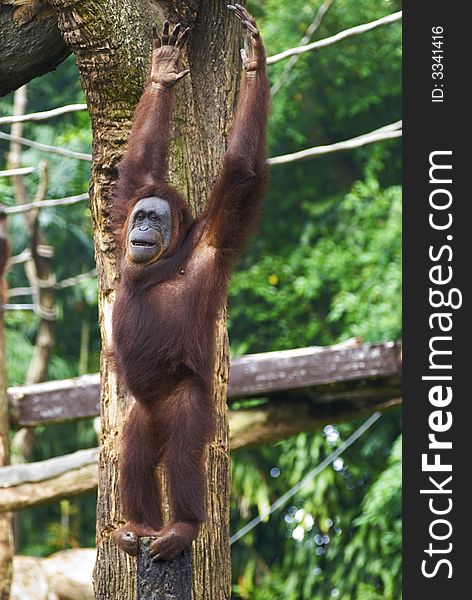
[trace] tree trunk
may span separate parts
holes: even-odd
[[[110,348],[111,332],[111,317],[117,271],[116,258],[110,232],[110,189],[116,177],[116,165],[125,147],[134,108],[141,94],[151,51],[151,25],[166,18],[193,28],[186,53],[190,74],[179,87],[173,126],[174,142],[171,152],[172,181],[186,194],[193,209],[200,211],[218,172],[234,107],[239,77],[239,30],[226,12],[226,3],[215,0],[182,0],[154,2],[139,0],[51,0],[58,11],[60,28],[66,42],[76,54],[81,81],[86,94],[93,130],[93,161],[90,193],[99,280],[99,315],[104,349]],[[193,560],[193,600],[222,600],[230,597],[229,510],[230,470],[226,408],[226,385],[228,374],[228,349],[223,314],[217,329],[219,359],[216,373],[215,398],[217,409],[217,434],[209,450],[208,468],[209,490],[209,521],[194,545]],[[95,571],[95,594],[98,599],[131,600],[135,595],[135,562],[119,551],[110,538],[112,531],[122,522],[117,483],[118,437],[130,403],[105,357],[101,358],[101,435],[102,449],[99,464],[99,489],[97,513],[97,538],[98,556]]]
[[[4,294],[4,270],[9,253],[9,247],[6,230],[5,213],[0,213],[0,467],[9,464],[9,406],[7,392],[7,381],[3,312]],[[0,517],[0,600],[8,600],[10,593],[10,589],[12,574],[12,563],[14,551],[12,520],[12,515],[8,512],[1,512]]]
[[[33,290],[33,295],[35,303],[38,307],[41,319],[39,324],[33,356],[29,365],[25,380],[26,384],[40,383],[46,380],[49,363],[55,340],[54,332],[55,310],[55,296],[52,285],[55,281],[52,259],[53,255],[52,247],[46,245],[46,241],[39,227],[39,209],[25,213],[25,223],[28,233],[28,243],[31,253],[31,257],[25,264],[25,270],[30,286]],[[35,428],[21,428],[14,436],[12,446],[21,460],[28,460],[32,452],[36,436]],[[12,184],[14,198],[17,205],[26,204],[30,202],[23,175],[13,175]],[[27,102],[27,84],[15,91],[13,102],[13,115],[18,116],[26,114]],[[19,169],[22,165],[22,146],[19,142],[11,141],[7,164],[9,169]],[[34,201],[43,200],[47,192],[48,176],[47,163],[41,160],[40,167],[40,180]],[[22,138],[24,123],[18,122],[12,124],[10,134]],[[20,541],[15,535],[16,547]],[[19,517],[15,515],[16,523]],[[19,527],[15,527],[17,534]]]

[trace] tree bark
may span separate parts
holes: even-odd
[[[56,68],[70,53],[61,36],[57,26],[57,19],[47,0],[29,0],[25,1],[13,0],[0,0],[0,97],[18,88],[32,79]]]
[[[90,193],[99,280],[99,315],[104,349],[110,348],[112,310],[117,267],[110,226],[110,189],[116,177],[116,165],[125,147],[134,108],[141,94],[151,50],[151,24],[162,23],[163,17],[193,28],[186,53],[191,75],[179,87],[173,127],[174,143],[171,155],[172,180],[186,194],[194,211],[200,210],[219,169],[234,108],[239,77],[239,30],[226,13],[226,4],[215,0],[182,0],[154,2],[139,0],[51,0],[58,12],[58,22],[66,43],[75,53],[83,87],[85,91],[93,128],[93,160]],[[119,551],[110,538],[111,533],[122,521],[117,484],[118,440],[120,431],[130,403],[104,354],[101,363],[101,434],[102,450],[99,463],[99,491],[97,513],[97,539],[98,555],[95,573],[95,594],[98,599],[131,600],[135,595],[135,562]],[[229,508],[230,470],[225,394],[228,371],[228,354],[223,315],[218,330],[219,361],[216,376],[217,435],[209,450],[208,470],[209,488],[209,521],[194,545],[193,560],[193,599],[217,600],[230,598]]]
[[[163,563],[154,563],[149,553],[149,549],[151,538],[146,537],[140,539],[140,553],[138,558],[137,575],[137,587],[136,600],[192,600],[192,559],[190,550],[185,550],[183,553],[173,560],[173,569],[169,570]]]
[[[5,347],[3,313],[4,291],[4,270],[9,253],[9,247],[6,230],[6,222],[4,212],[0,217],[0,468],[9,463],[9,411],[7,391],[7,381]],[[10,593],[10,589],[12,574],[12,563],[14,551],[12,520],[12,514],[4,511],[0,516],[0,600],[8,600]]]

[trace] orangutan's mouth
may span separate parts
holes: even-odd
[[[135,247],[147,247],[151,248],[156,246],[156,243],[152,243],[144,241],[132,241],[131,244]]]

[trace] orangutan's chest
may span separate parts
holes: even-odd
[[[156,295],[158,296],[159,304],[165,303],[166,307],[172,308],[172,302],[175,306],[190,305],[194,305],[202,294],[203,289],[209,291],[215,268],[215,249],[206,246],[202,248],[197,247],[188,262],[173,278],[158,285],[155,290]]]

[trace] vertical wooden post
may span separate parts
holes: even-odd
[[[5,301],[5,285],[4,278],[6,266],[9,255],[9,248],[6,225],[6,215],[0,205],[0,467],[9,464],[9,429],[7,383],[5,345],[3,314],[3,305]],[[2,512],[0,516],[0,600],[9,600],[12,572],[12,563],[14,552],[12,517],[10,512]]]
[[[40,317],[40,321],[37,332],[34,352],[26,374],[25,383],[37,383],[45,381],[52,351],[55,341],[54,331],[55,311],[55,295],[52,286],[55,280],[52,262],[52,248],[46,245],[46,241],[39,227],[39,209],[25,213],[24,219],[28,234],[31,257],[25,264],[25,271],[33,291],[34,301]],[[30,427],[23,427],[16,432],[12,442],[12,446],[18,455],[27,460],[31,454],[36,435],[35,429]],[[15,204],[27,204],[30,200],[23,175],[14,175],[11,180]],[[24,85],[15,91],[13,102],[13,115],[18,116],[26,114],[28,95],[28,86]],[[34,201],[43,201],[47,191],[48,181],[48,169],[46,161],[41,161],[39,165],[40,179]],[[21,168],[22,160],[22,144],[11,140],[7,163],[10,169]],[[24,122],[16,122],[11,125],[10,133],[15,136],[23,137]],[[19,530],[18,526],[19,512],[15,516],[17,535]]]
[[[158,561],[153,563],[149,552],[150,538],[141,538],[137,569],[136,600],[192,600],[192,553],[189,549],[172,561],[168,562]]]

